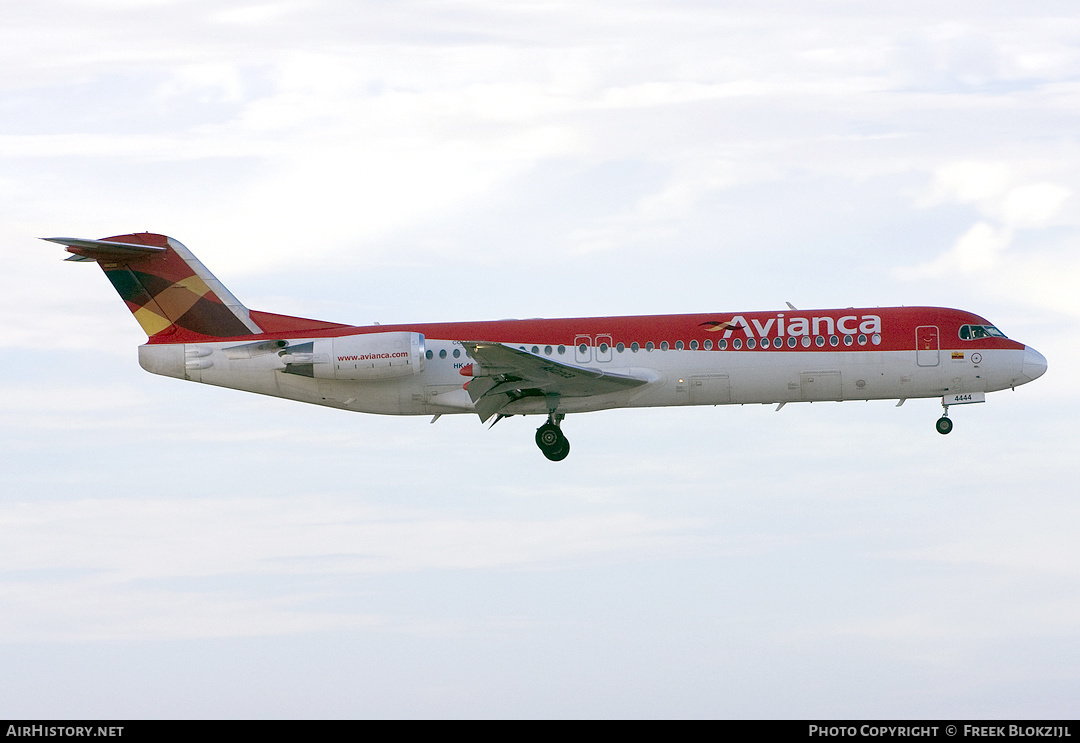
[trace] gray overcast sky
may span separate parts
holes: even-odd
[[[1076,388],[1066,382],[1079,362],[1080,18],[1073,2],[907,3],[900,9],[862,3],[536,2],[254,2],[45,0],[11,5],[0,28],[0,309],[9,355],[0,372],[0,717],[426,716],[1075,717],[1080,690],[1080,570]],[[354,323],[744,310],[906,304],[952,305],[977,312],[1048,357],[1049,373],[1034,384],[955,411],[953,435],[935,434],[936,401],[860,403],[606,412],[570,417],[571,457],[550,464],[531,442],[538,419],[511,418],[489,432],[474,417],[400,418],[354,415],[150,376],[138,369],[135,347],[146,338],[96,267],[68,263],[42,236],[99,237],[147,229],[183,240],[248,307]]]

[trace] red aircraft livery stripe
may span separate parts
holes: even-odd
[[[974,340],[961,340],[960,329],[966,325],[991,325],[985,319],[966,311],[935,307],[892,307],[770,312],[748,312],[677,315],[511,320],[476,322],[365,326],[349,326],[275,315],[276,322],[263,324],[264,313],[252,311],[252,317],[267,329],[267,338],[319,338],[378,332],[408,331],[421,333],[429,339],[468,340],[522,344],[575,346],[586,335],[593,346],[603,342],[612,346],[637,344],[644,350],[650,342],[658,350],[665,341],[672,350],[681,341],[684,349],[746,351],[752,338],[755,351],[764,351],[762,339],[768,339],[768,351],[780,353],[804,352],[911,351],[919,347],[918,329],[933,328],[922,343],[936,342],[935,348],[1023,349],[1023,344],[1001,337],[985,337]],[[169,337],[151,338],[150,343],[205,342],[211,338],[182,328]]]

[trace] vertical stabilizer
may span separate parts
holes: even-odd
[[[206,337],[236,337],[262,333],[262,329],[252,320],[249,310],[179,241],[160,234],[138,233],[93,240],[70,238],[44,238],[65,246],[73,255],[69,260],[97,262],[149,338],[169,342],[168,338],[181,331]]]

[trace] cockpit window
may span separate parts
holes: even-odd
[[[989,337],[1005,338],[1006,336],[999,330],[995,327],[990,325],[962,325],[959,330],[959,337],[963,340],[972,340]]]

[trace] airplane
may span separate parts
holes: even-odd
[[[568,414],[617,408],[692,405],[767,404],[882,399],[940,398],[943,413],[934,426],[941,435],[952,432],[949,406],[984,402],[986,393],[1023,385],[1045,374],[1048,362],[1037,350],[1008,338],[984,318],[965,311],[938,307],[898,307],[797,310],[789,304],[785,311],[354,326],[247,309],[181,242],[161,234],[139,233],[96,239],[42,238],[66,247],[70,261],[97,262],[149,338],[139,349],[139,364],[151,373],[353,411],[395,415],[477,414],[482,422],[518,415],[545,415],[547,419],[536,431],[535,442],[549,461],[564,460],[571,446],[560,425]]]

